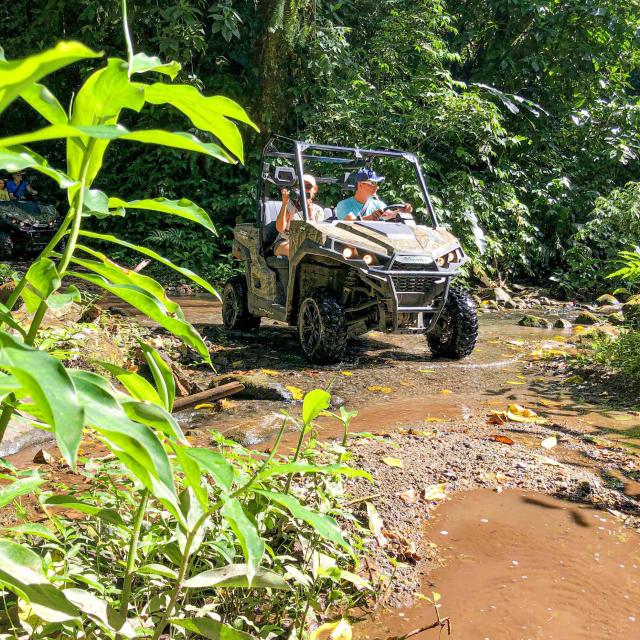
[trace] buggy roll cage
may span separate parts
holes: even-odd
[[[377,150],[309,143],[292,139],[281,135],[273,135],[264,147],[262,155],[262,163],[258,188],[259,195],[257,213],[257,221],[259,228],[262,224],[262,217],[265,194],[265,183],[268,177],[268,164],[265,168],[265,158],[277,158],[293,160],[298,183],[302,186],[304,173],[303,164],[305,159],[337,165],[341,165],[345,168],[354,168],[354,166],[367,166],[371,158],[378,157],[398,158],[406,160],[412,164],[434,229],[439,225],[424,178],[418,161],[414,154],[397,150]],[[326,156],[310,155],[307,151],[322,151],[338,153],[349,153],[353,156],[348,158]],[[307,199],[303,197],[300,200],[304,220],[308,221]],[[290,150],[280,150],[275,146],[279,142],[288,146]]]

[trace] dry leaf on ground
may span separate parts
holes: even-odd
[[[340,373],[342,376],[349,377],[353,376],[353,372],[349,371],[341,371]]]
[[[541,443],[541,447],[548,449],[554,448],[557,444],[557,440],[556,436],[550,436],[552,437],[545,438]]]
[[[371,392],[387,394],[392,392],[393,390],[391,387],[375,385],[373,385],[366,388]]]
[[[446,499],[446,484],[438,484],[430,485],[424,488],[421,496],[423,500],[428,501],[434,501]]]
[[[417,501],[418,497],[416,490],[412,488],[396,494],[402,500],[407,504],[413,504]]]
[[[261,371],[263,374],[276,377],[280,375],[280,372],[275,370],[267,369],[261,369]]]
[[[338,621],[330,623],[325,623],[310,633],[309,640],[352,640],[352,630],[351,626],[347,620],[342,619]]]
[[[506,436],[494,434],[493,434],[489,436],[489,439],[494,441],[497,442],[508,445],[513,445],[514,441],[510,438]]]
[[[383,457],[382,460],[383,463],[389,466],[399,468],[403,468],[403,461],[397,458],[387,457]]]
[[[371,503],[367,501],[366,506],[368,517],[369,528],[381,548],[384,548],[388,542],[388,540],[382,532],[384,527],[384,523],[375,506]]]
[[[447,389],[444,389],[439,392],[441,394],[450,394],[454,393],[452,391]]]
[[[303,390],[297,387],[289,385],[287,385],[286,388],[292,395],[293,400],[301,400],[304,398],[304,394]]]
[[[196,410],[214,409],[214,406],[212,403],[200,403],[202,404],[198,404],[193,408]]]

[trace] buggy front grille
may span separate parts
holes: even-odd
[[[433,283],[433,279],[419,275],[392,275],[392,279],[396,292],[401,293],[424,293]]]

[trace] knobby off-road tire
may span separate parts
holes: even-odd
[[[474,349],[478,334],[478,320],[475,304],[469,294],[457,287],[452,287],[449,291],[448,298],[442,313],[434,328],[426,337],[429,346],[434,357],[441,357],[455,359],[461,359],[469,355]]]
[[[223,295],[222,316],[224,327],[229,330],[233,330],[248,331],[257,329],[260,325],[261,317],[252,315],[248,310],[246,280],[244,276],[234,276],[227,281],[223,290]]]
[[[4,233],[0,233],[0,260],[9,260],[13,256],[14,246],[13,242],[10,236]]]
[[[313,362],[319,364],[328,364],[340,361],[344,355],[347,343],[347,328],[344,308],[334,295],[329,291],[320,289],[303,299],[299,309],[298,320],[298,333],[303,352]]]

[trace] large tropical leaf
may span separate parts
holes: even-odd
[[[283,577],[274,572],[261,567],[257,567],[251,586],[247,577],[247,568],[245,564],[233,564],[203,572],[186,580],[184,584],[184,588],[209,588],[213,587],[224,588],[236,587],[241,588],[246,588],[250,586],[254,588],[268,588],[282,590],[292,590]]]
[[[247,579],[250,587],[254,576],[264,555],[265,549],[265,542],[260,536],[255,525],[245,513],[241,503],[237,499],[233,498],[225,502],[221,510],[221,514],[233,531],[242,549],[245,558]]]
[[[53,72],[66,66],[83,59],[100,57],[101,55],[78,42],[70,41],[62,41],[52,48],[20,60],[8,60],[0,59],[0,113],[24,91],[44,77]]]
[[[222,96],[204,97],[195,87],[188,85],[170,85],[162,83],[156,83],[145,87],[145,98],[147,102],[154,104],[170,104],[185,114],[198,129],[209,132],[216,136],[231,153],[241,161],[244,161],[243,144],[241,134],[233,120],[245,123],[258,130],[256,126],[248,116],[245,110],[232,100]]]
[[[20,478],[19,478],[7,485],[7,484],[0,486],[0,509],[13,501],[17,497],[31,493],[46,480],[36,473],[32,475]]]
[[[185,198],[178,200],[171,200],[161,197],[150,199],[146,199],[127,201],[112,196],[109,200],[109,208],[141,209],[166,213],[187,219],[203,226],[213,233],[217,233],[207,212],[203,209],[191,201]]]
[[[24,545],[5,539],[0,539],[0,582],[16,593],[19,597],[30,603],[34,613],[47,622],[63,622],[78,618],[79,612],[77,608],[67,600],[63,593],[54,587],[49,581],[44,574],[40,557]]]
[[[207,617],[202,617],[198,618],[175,618],[170,620],[172,626],[182,627],[186,630],[195,634],[199,637],[206,638],[209,640],[253,640],[253,636],[247,633],[234,628],[223,623]]]
[[[78,183],[63,172],[52,167],[50,167],[48,163],[43,157],[24,146],[18,145],[11,148],[0,148],[0,168],[9,172],[13,172],[31,168],[55,180],[61,188],[70,188]]]
[[[139,400],[152,402],[160,406],[164,406],[156,390],[145,378],[134,372],[104,361],[98,361],[99,364],[116,378],[127,390],[133,397]]]
[[[186,268],[178,266],[156,252],[145,247],[133,244],[111,235],[107,234],[102,234],[81,230],[80,235],[87,237],[109,242],[123,246],[136,251],[153,259],[176,271],[194,282],[216,297],[220,298],[218,292],[205,280],[190,270]]]
[[[210,363],[210,355],[206,346],[201,337],[191,325],[181,318],[172,315],[159,299],[152,296],[145,290],[131,284],[115,284],[103,277],[85,273],[75,272],[69,272],[70,276],[79,278],[87,281],[118,297],[135,308],[179,338],[198,352],[206,362]]]
[[[41,301],[46,301],[48,297],[60,287],[61,281],[55,265],[49,258],[40,258],[30,266],[26,274],[27,285],[22,294],[24,300],[28,311],[31,313],[35,312]]]
[[[152,374],[156,388],[161,399],[162,404],[167,411],[172,411],[175,398],[175,380],[171,368],[162,357],[159,352],[143,342],[138,342]]]
[[[199,466],[202,471],[211,475],[217,484],[228,494],[231,490],[234,478],[234,471],[233,467],[222,454],[216,452],[209,449],[195,447],[185,450],[186,455],[190,456]]]
[[[341,546],[346,550],[351,553],[351,549],[343,537],[339,527],[334,519],[329,516],[312,511],[303,506],[297,499],[292,496],[285,494],[262,490],[256,490],[256,493],[263,495],[269,500],[278,504],[284,507],[296,518],[302,520],[312,527],[320,536]]]
[[[68,117],[64,109],[55,96],[51,93],[47,87],[41,84],[36,83],[30,85],[20,93],[20,97],[24,100],[43,117],[52,124],[64,124],[68,122]]]
[[[164,434],[172,440],[186,444],[188,442],[185,437],[180,427],[171,414],[166,411],[162,406],[149,402],[121,398],[121,405],[125,412],[129,417],[137,422],[150,426],[159,432]]]
[[[136,53],[130,61],[129,68],[129,75],[140,73],[154,72],[163,74],[168,76],[173,80],[181,69],[180,63],[173,61],[164,64],[157,56],[149,56],[144,53]]]
[[[76,457],[82,433],[84,414],[74,384],[66,370],[58,360],[46,353],[31,348],[0,330],[0,367],[12,374],[35,404],[44,422],[52,427],[61,453],[72,467],[75,467]]]

